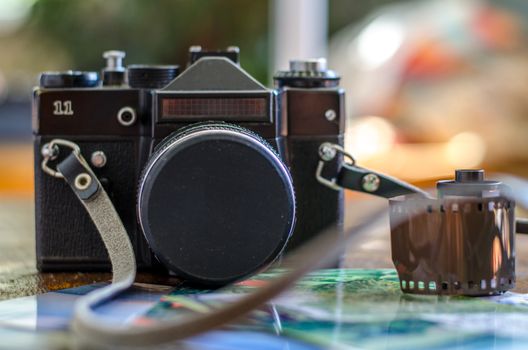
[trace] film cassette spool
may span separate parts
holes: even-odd
[[[514,203],[508,199],[499,197],[474,199],[462,198],[453,199],[449,198],[431,199],[409,195],[390,200],[391,241],[392,259],[399,276],[401,289],[407,293],[449,295],[492,295],[504,292],[515,286],[515,246]]]
[[[483,180],[483,171],[457,171],[455,181],[439,181],[438,186],[438,198],[429,198],[418,195],[403,195],[389,200],[390,213],[392,258],[400,279],[400,285],[403,292],[416,294],[455,295],[469,295],[473,296],[501,294],[515,286],[515,202],[509,199],[507,188],[500,182]]]
[[[455,170],[455,180],[437,181],[437,198],[432,197],[429,193],[399,179],[357,166],[354,158],[338,145],[323,143],[319,148],[320,159],[316,173],[317,180],[323,185],[335,190],[348,189],[386,198],[389,202],[390,214],[392,259],[398,273],[402,291],[413,294],[482,296],[499,294],[515,287],[515,232],[528,233],[528,219],[515,219],[515,202],[510,188],[501,182],[484,179],[484,170]],[[325,163],[334,157],[341,152],[348,161],[343,161],[336,177],[330,178],[322,176]]]

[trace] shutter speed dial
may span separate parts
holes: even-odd
[[[172,81],[179,73],[179,65],[130,65],[128,68],[128,80],[129,86],[133,88],[154,89],[162,88]]]

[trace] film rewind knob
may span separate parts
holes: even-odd
[[[458,182],[480,182],[484,181],[484,170],[481,169],[477,170],[464,170],[460,169],[455,171],[455,181]]]
[[[325,58],[313,58],[315,59],[292,60],[289,63],[290,67],[290,71],[305,72],[323,72],[327,71],[327,62]]]

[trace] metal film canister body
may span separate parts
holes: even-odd
[[[389,201],[390,209],[392,258],[399,276],[401,288],[405,293],[443,295],[469,295],[473,296],[501,294],[515,286],[515,251],[514,246],[515,232],[514,211],[515,203],[503,197],[448,197],[436,199],[411,196],[398,197]]]

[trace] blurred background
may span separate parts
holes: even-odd
[[[271,86],[271,76],[275,70],[286,68],[288,58],[328,56],[330,67],[341,74],[343,87],[347,90],[347,147],[360,164],[420,184],[429,184],[437,178],[450,177],[454,168],[484,167],[491,170],[528,176],[528,40],[527,33],[528,3],[524,0],[436,0],[416,1],[370,0],[357,1],[341,0],[217,0],[185,1],[163,0],[146,1],[138,0],[0,0],[0,195],[33,196],[33,164],[31,140],[31,92],[40,72],[46,70],[100,70],[104,63],[101,55],[104,50],[119,49],[127,52],[126,63],[186,63],[188,46],[195,45],[213,49],[235,45],[241,48],[241,65],[259,80]]]

